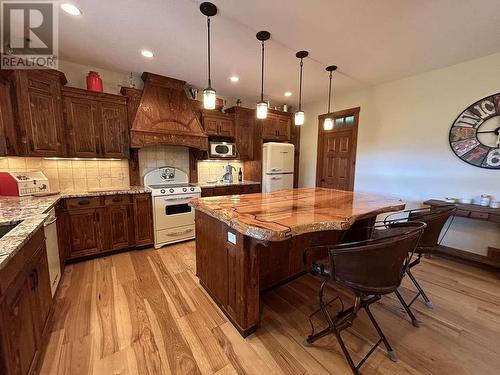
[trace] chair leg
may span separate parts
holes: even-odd
[[[334,330],[337,340],[339,343],[346,359],[354,375],[358,375],[359,374],[358,367],[354,363],[341,336],[340,331],[336,330]]]
[[[434,308],[433,307],[433,303],[432,302],[426,294],[416,279],[412,274],[410,270],[411,269],[407,269],[407,273],[410,278],[419,292],[422,296],[425,301],[426,306],[430,309]]]
[[[396,354],[390,345],[387,339],[383,333],[381,329],[370,310],[368,305],[365,305],[364,307],[373,325],[377,331],[380,337],[380,338],[386,347],[388,354],[389,358],[394,362],[396,362],[397,358]]]
[[[413,326],[418,327],[419,327],[419,322],[416,318],[412,311],[411,311],[410,307],[406,302],[398,290],[396,290],[395,293],[400,302],[404,308],[406,312],[412,321]]]

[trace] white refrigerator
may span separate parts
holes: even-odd
[[[271,192],[284,189],[293,189],[294,163],[294,144],[284,143],[270,142],[263,145],[263,171],[262,192]]]

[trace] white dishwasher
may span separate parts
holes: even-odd
[[[49,212],[49,216],[44,224],[44,229],[46,242],[46,246],[51,287],[52,296],[54,296],[57,287],[60,280],[61,271],[58,245],[57,230],[57,219],[54,207]]]

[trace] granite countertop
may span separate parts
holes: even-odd
[[[403,210],[406,205],[397,198],[361,193],[319,188],[303,188],[277,191],[272,193],[260,193],[244,195],[208,197],[193,200],[189,203],[196,209],[222,221],[240,233],[263,241],[281,241],[300,234],[328,230],[341,230],[348,229],[356,220],[377,215],[386,212]]]
[[[61,199],[68,198],[74,198],[92,196],[100,196],[122,194],[134,194],[149,193],[150,189],[143,187],[132,187],[124,189],[67,193],[45,196],[7,197],[0,197],[0,226],[9,225],[19,223],[16,227],[10,231],[0,239],[0,270],[6,265],[8,260],[12,257],[19,251],[44,223],[48,216],[48,211],[56,205]]]
[[[232,182],[234,183],[227,183],[219,181],[215,182],[210,182],[198,183],[194,184],[202,188],[222,187],[233,186],[254,185],[260,185],[261,183],[262,182],[247,180],[245,180],[241,182],[237,181]]]

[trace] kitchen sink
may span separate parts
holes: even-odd
[[[20,223],[18,222],[19,223],[11,224],[0,225],[0,239],[13,229]]]

